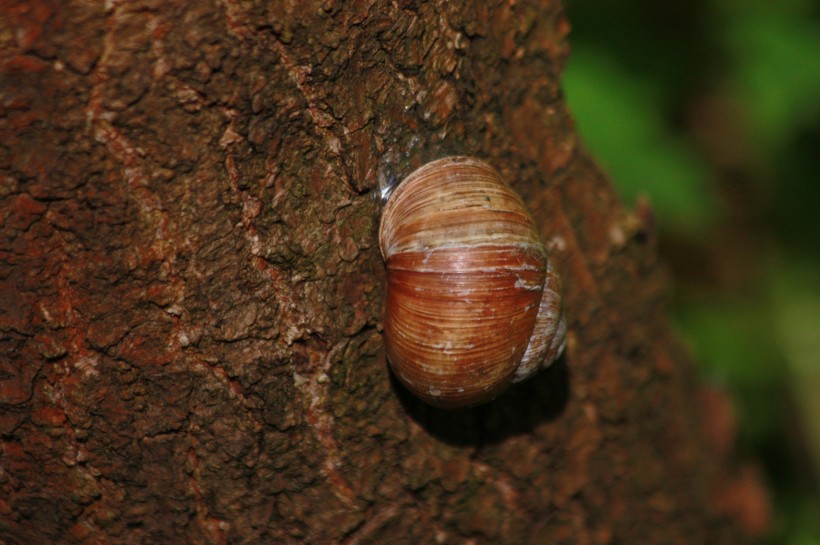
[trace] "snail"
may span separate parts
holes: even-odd
[[[428,163],[408,175],[390,195],[383,210],[379,230],[379,246],[387,269],[387,291],[384,320],[387,358],[394,374],[410,391],[431,405],[450,408],[474,406],[494,399],[512,383],[526,379],[556,359],[563,350],[566,327],[561,312],[560,281],[548,257],[533,220],[521,198],[488,163],[469,157],[448,157]]]

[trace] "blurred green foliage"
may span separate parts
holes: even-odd
[[[640,194],[648,196],[660,224],[661,252],[672,267],[675,284],[673,314],[707,380],[721,384],[732,393],[740,417],[739,451],[763,462],[775,504],[774,523],[766,542],[793,545],[820,545],[820,213],[820,4],[807,0],[667,0],[566,0],[573,31],[570,40],[573,51],[564,79],[565,93],[584,143],[609,173],[629,207]]]
[[[627,201],[634,202],[638,195],[646,193],[647,181],[653,181],[651,195],[653,206],[659,217],[677,229],[687,232],[700,232],[711,224],[715,214],[715,201],[707,189],[711,172],[690,146],[666,126],[660,114],[663,110],[658,81],[629,76],[606,51],[581,44],[573,45],[572,62],[563,79],[579,130],[589,148],[602,160]]]
[[[772,1],[723,1],[719,8],[727,24],[721,36],[725,50],[732,62],[727,83],[746,113],[751,144],[769,163],[791,143],[796,133],[816,122],[820,113],[820,36],[817,19],[811,17],[811,5],[805,2]]]

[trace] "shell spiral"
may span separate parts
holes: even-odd
[[[532,218],[520,197],[508,186],[488,163],[468,157],[448,157],[424,165],[403,180],[388,200],[383,211],[379,231],[380,249],[387,268],[387,295],[384,322],[388,360],[395,375],[409,390],[430,404],[445,407],[466,407],[492,400],[513,382],[523,380],[553,361],[563,349],[565,326],[561,314],[560,284]]]

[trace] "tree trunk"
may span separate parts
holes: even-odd
[[[736,543],[742,539],[722,493],[732,477],[725,450],[710,440],[696,401],[701,395],[689,361],[664,320],[663,277],[655,258],[652,216],[646,207],[625,212],[606,179],[580,148],[558,84],[568,50],[568,25],[558,1],[343,2],[3,0],[0,4],[0,196],[3,215],[0,254],[0,540],[2,544],[537,543]],[[569,332],[567,353],[556,365],[485,406],[453,412],[426,407],[392,381],[386,365],[381,328],[384,271],[377,245],[378,191],[422,163],[452,153],[486,158],[521,194],[532,211],[563,279]]]

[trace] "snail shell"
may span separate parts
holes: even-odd
[[[387,357],[396,376],[409,390],[430,404],[445,407],[462,407],[480,404],[496,397],[513,382],[522,381],[553,361],[563,349],[565,326],[561,316],[560,281],[549,261],[533,220],[521,199],[488,163],[468,157],[448,157],[424,165],[402,181],[387,201],[382,215],[379,234],[380,249],[387,268],[387,295],[384,321]]]

